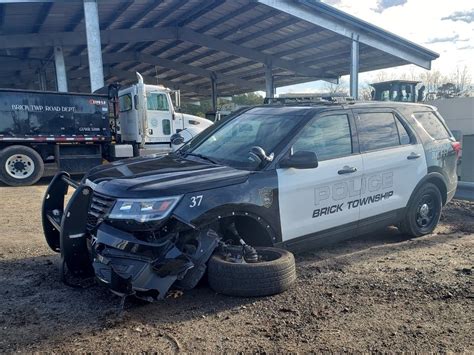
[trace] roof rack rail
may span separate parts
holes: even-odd
[[[274,98],[270,98],[266,97],[264,100],[264,104],[318,104],[331,104],[354,103],[355,101],[354,97],[346,96],[311,95],[307,96],[303,95],[301,96],[282,97]]]

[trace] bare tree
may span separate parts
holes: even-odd
[[[374,90],[371,86],[367,85],[362,85],[359,89],[359,99],[367,101],[372,100],[372,91]]]
[[[465,64],[463,67],[457,66],[455,71],[452,76],[452,80],[451,81],[455,83],[458,91],[461,92],[467,88],[467,87],[471,82],[471,75],[469,69]]]
[[[405,74],[399,75],[395,73],[383,70],[379,70],[381,71],[378,71],[375,77],[374,82],[382,82],[387,81],[400,79],[404,79],[406,80]]]
[[[349,95],[346,81],[341,79],[337,84],[332,83],[328,82],[326,83],[324,88],[327,93],[333,95],[340,95],[347,96]]]

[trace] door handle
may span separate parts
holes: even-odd
[[[345,174],[349,174],[353,173],[357,171],[357,168],[353,167],[345,166],[340,170],[339,169],[338,174],[341,175]]]
[[[420,158],[421,156],[420,154],[412,152],[408,157],[407,155],[407,158],[408,160],[412,160]]]

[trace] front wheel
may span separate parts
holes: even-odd
[[[402,232],[414,237],[418,237],[424,235],[429,234],[434,230],[438,223],[440,218],[442,206],[442,197],[440,192],[436,185],[429,183],[427,183],[418,190],[407,208],[406,214],[404,219],[400,224],[399,228]]]
[[[40,155],[34,149],[24,146],[11,146],[4,149],[0,152],[0,180],[10,186],[22,186],[31,185],[37,182],[42,177],[44,170],[44,164]]]
[[[236,262],[228,259],[220,253],[214,254],[208,262],[208,278],[210,287],[218,293],[233,296],[249,297],[273,295],[287,290],[296,280],[296,275],[295,260],[293,254],[285,250],[276,248],[264,247],[256,247],[255,249],[258,255],[259,261],[254,263]]]

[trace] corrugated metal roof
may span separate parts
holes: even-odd
[[[201,96],[210,90],[210,74],[218,73],[218,90],[220,96],[265,89],[264,61],[273,61],[275,85],[280,86],[312,81],[319,77],[334,78],[349,74],[351,37],[322,24],[326,21],[334,21],[345,31],[369,39],[360,43],[360,72],[413,63],[413,57],[428,63],[439,56],[435,53],[347,14],[314,0],[275,0],[269,1],[245,0],[171,0],[99,1],[99,17],[103,40],[104,69],[106,82],[121,82],[125,84],[132,82],[134,71],[140,71],[149,83],[160,83],[182,89],[183,93],[192,96]],[[44,2],[0,4],[0,87],[38,88],[38,73],[42,68],[46,71],[50,90],[55,86],[52,40],[46,37],[45,46],[37,43],[22,48],[18,43],[1,45],[16,35],[41,35],[38,40],[49,34],[59,42],[68,34],[77,32],[77,38],[85,37],[83,6],[81,1]],[[89,91],[89,84],[85,42],[78,45],[62,41],[69,78],[69,90]],[[103,38],[119,36],[117,30],[126,30],[143,29],[152,34],[174,28],[178,29],[175,37],[158,36],[152,40],[144,41],[137,36],[122,44],[117,37],[109,42]],[[228,44],[242,47],[242,53],[226,49]],[[321,16],[321,26],[310,20],[310,16]],[[165,64],[152,58],[167,59]],[[374,45],[379,39],[385,47]],[[244,51],[248,49],[252,50],[250,57]],[[111,57],[122,52],[122,58]],[[169,60],[182,66],[170,65]]]

